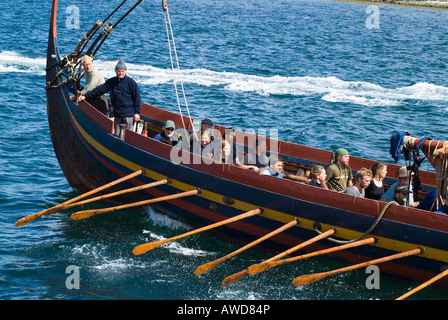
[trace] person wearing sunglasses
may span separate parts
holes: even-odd
[[[161,132],[154,137],[155,140],[174,146],[178,143],[178,136],[176,132],[175,131],[175,125],[173,121],[168,119],[162,128],[162,132]]]

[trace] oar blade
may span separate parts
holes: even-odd
[[[244,270],[229,276],[224,279],[221,284],[222,286],[226,286],[231,284],[239,280],[244,277],[247,273],[246,270]]]
[[[24,225],[40,217],[41,216],[36,213],[35,214],[29,215],[22,218],[18,220],[15,224],[16,227],[19,227]]]
[[[93,209],[91,210],[86,210],[77,212],[72,214],[71,217],[72,220],[80,220],[88,218],[93,216],[99,214],[98,210]]]
[[[146,169],[144,168],[141,169],[121,178],[104,185],[92,190],[78,196],[53,207],[34,214],[29,215],[18,220],[15,224],[16,228],[22,226],[44,215],[48,215],[53,214],[68,208],[67,204],[68,205],[81,199],[108,188],[127,180],[128,180],[137,176],[144,173]]]
[[[292,283],[295,287],[297,287],[305,285],[321,279],[327,276],[326,273],[318,273],[316,274],[311,274],[299,276],[294,279]]]
[[[276,265],[275,262],[261,262],[263,263],[254,264],[247,268],[247,273],[250,275],[254,275],[258,273],[260,273],[269,269]]]
[[[165,243],[169,242],[169,239],[164,239],[166,240],[163,240],[147,243],[136,246],[132,251],[134,255],[140,255],[152,250],[164,244]]]
[[[198,267],[197,268],[194,272],[195,275],[200,275],[208,271],[213,268],[218,264],[221,262],[215,260],[202,265]]]
[[[66,205],[63,203],[60,204],[55,206],[36,213],[26,216],[18,220],[15,224],[16,228],[24,225],[44,215],[48,215],[56,213],[65,209]]]

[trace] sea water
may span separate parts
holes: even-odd
[[[389,136],[402,129],[417,137],[428,136],[437,140],[447,140],[446,120],[448,111],[448,11],[365,3],[301,0],[226,0],[174,0],[167,2],[182,76],[175,75],[176,82],[184,86],[186,103],[180,93],[180,103],[176,98],[163,14],[160,1],[145,1],[114,30],[95,58],[94,65],[108,78],[114,76],[114,67],[119,58],[127,61],[128,75],[137,81],[144,102],[175,112],[188,110],[195,119],[211,118],[215,123],[242,130],[277,130],[280,139],[328,150],[345,147],[352,155],[392,162],[389,152]],[[331,270],[349,265],[344,261],[327,257],[308,259],[245,278],[224,288],[220,283],[225,277],[273,255],[249,249],[199,277],[192,273],[200,265],[223,256],[237,249],[238,245],[200,234],[168,244],[142,256],[134,256],[130,250],[138,244],[167,238],[189,231],[189,227],[150,208],[121,211],[82,221],[73,221],[68,217],[79,208],[41,218],[20,228],[13,226],[18,219],[65,201],[78,195],[68,184],[60,169],[52,147],[46,115],[45,68],[51,1],[5,1],[0,3],[0,231],[0,300],[54,299],[247,300],[393,300],[421,283],[381,274],[379,288],[369,288],[366,284],[369,274],[363,269],[336,275],[299,288],[292,287],[291,281],[298,275]],[[58,2],[58,42],[62,56],[70,53],[98,19],[104,19],[122,0],[101,1],[72,0]],[[420,292],[414,299],[447,299],[448,290],[434,286]],[[117,14],[123,14],[130,6],[129,2]],[[432,170],[425,161],[422,168]],[[82,208],[94,208],[98,205],[87,205]],[[118,15],[109,20],[116,23]]]

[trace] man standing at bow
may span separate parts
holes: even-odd
[[[133,130],[134,121],[140,120],[141,104],[141,99],[139,89],[137,83],[126,75],[127,71],[127,66],[123,60],[119,60],[115,68],[116,77],[110,78],[103,84],[97,87],[91,91],[87,92],[85,96],[81,95],[79,101],[99,96],[108,92],[109,91],[114,113],[114,125],[115,135],[119,136],[120,132],[120,124],[125,123],[128,129]]]

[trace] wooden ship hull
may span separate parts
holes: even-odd
[[[182,124],[182,116],[143,103],[141,118],[150,125],[150,138],[126,129],[123,140],[113,134],[113,121],[84,101],[78,104],[70,100],[69,95],[73,94],[74,84],[69,80],[71,71],[63,68],[63,61],[57,47],[56,17],[57,1],[54,0],[48,44],[47,71],[47,107],[50,132],[55,152],[61,168],[70,185],[82,194],[145,167],[145,173],[125,182],[125,186],[132,187],[168,178],[169,183],[123,196],[118,199],[122,204],[176,194],[190,190],[200,189],[200,194],[157,203],[155,207],[162,212],[196,227],[206,226],[257,208],[262,210],[260,214],[217,228],[215,232],[242,243],[247,243],[259,238],[293,220],[297,220],[297,225],[259,244],[267,248],[281,251],[290,248],[332,228],[336,231],[332,237],[341,241],[357,239],[361,237],[374,237],[377,242],[333,253],[352,263],[358,263],[387,256],[417,248],[423,248],[422,253],[383,263],[379,266],[381,271],[417,280],[424,281],[438,274],[448,266],[448,216],[431,212],[358,197],[310,186],[306,184],[262,175],[230,165],[219,163],[205,163],[201,157],[189,153],[187,163],[172,161],[173,155],[179,155],[178,150],[151,138],[163,125],[166,120],[173,120],[179,128]],[[331,151],[322,150],[283,141],[275,141],[279,154],[290,169],[308,168],[316,164],[327,165],[333,155]],[[421,171],[419,175],[423,191],[430,191],[436,188],[436,176],[433,172]],[[331,239],[325,238],[302,249],[309,252],[330,248],[336,245]],[[354,172],[363,167],[370,168],[374,161],[351,156],[350,165]],[[391,184],[397,179],[399,165],[388,164],[388,177],[385,182]],[[244,149],[248,151],[254,138],[250,133],[240,133],[247,137]],[[184,118],[188,131],[193,129],[188,118]],[[223,133],[226,128],[216,125],[214,131]],[[448,280],[442,279],[439,284],[448,285]],[[430,143],[426,143],[422,150],[429,149]],[[376,223],[368,235],[363,234]]]

